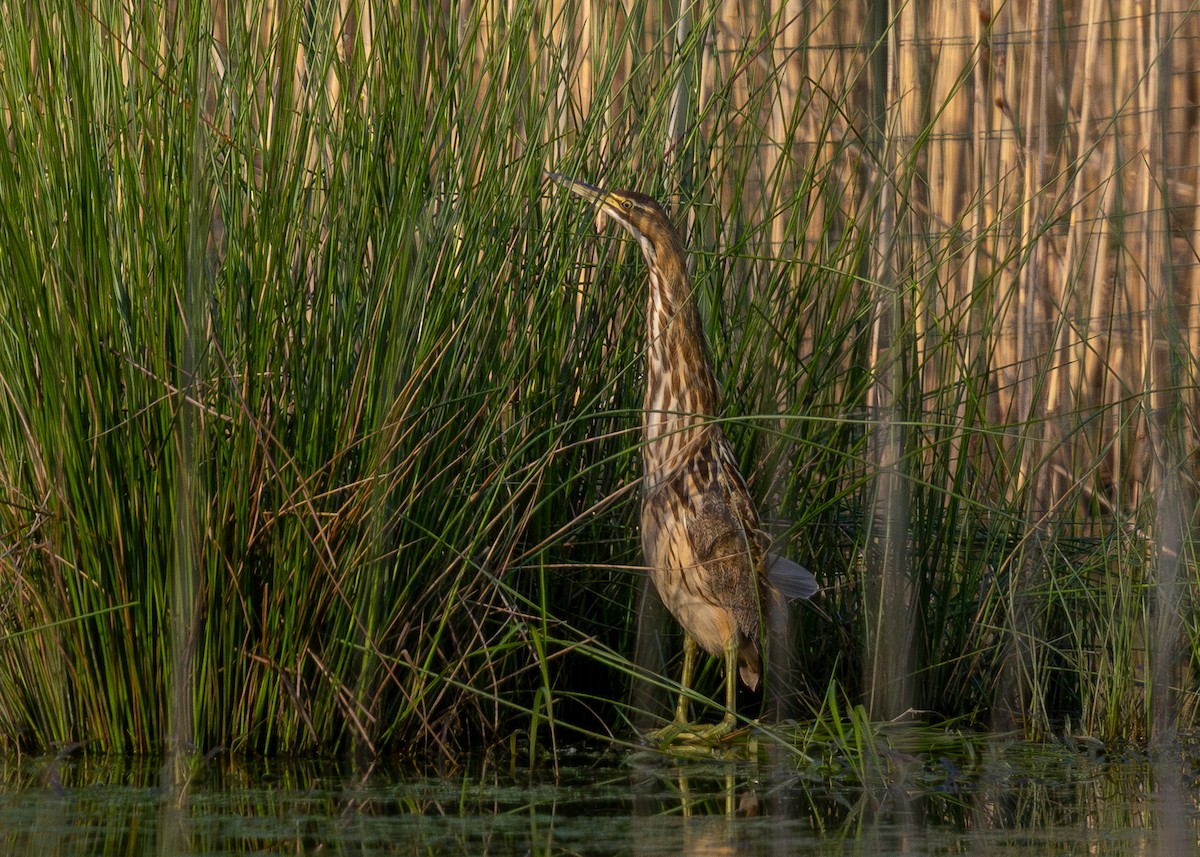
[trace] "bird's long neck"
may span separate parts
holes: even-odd
[[[666,246],[660,246],[654,259],[644,245],[650,270],[647,322],[648,333],[643,457],[646,491],[652,490],[684,460],[720,406],[716,382],[709,360],[707,345],[687,274],[682,247],[676,239]]]

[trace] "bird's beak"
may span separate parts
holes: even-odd
[[[545,177],[561,185],[576,194],[593,203],[602,204],[607,194],[600,189],[584,182],[576,180],[562,174],[550,172],[546,172]]]
[[[597,205],[596,220],[596,227],[598,232],[603,228],[605,220],[605,208],[613,208],[608,192],[594,186],[558,173],[545,171],[545,177],[555,182],[591,203]]]

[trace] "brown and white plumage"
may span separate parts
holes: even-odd
[[[768,542],[726,436],[714,418],[720,406],[718,389],[686,266],[685,249],[668,215],[654,199],[635,191],[605,191],[552,173],[549,177],[598,206],[602,213],[621,224],[638,241],[649,270],[647,314],[646,386],[643,416],[643,486],[641,516],[643,555],[660,598],[685,631],[685,654],[682,687],[689,687],[696,647],[726,658],[726,718],[704,734],[721,735],[733,726],[734,664],[745,684],[756,689],[760,681],[760,643],[764,622],[764,606],[782,596],[808,598],[818,590],[813,575],[793,562],[767,555]],[[672,734],[695,734],[686,724],[686,697],[681,694]]]

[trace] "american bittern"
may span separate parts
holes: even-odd
[[[675,722],[659,733],[661,738],[717,738],[729,732],[735,724],[735,666],[744,684],[755,690],[760,682],[760,640],[771,605],[782,597],[809,598],[818,588],[812,574],[797,564],[767,553],[767,540],[728,440],[714,417],[719,409],[719,394],[690,281],[682,241],[665,211],[654,199],[637,192],[603,190],[558,174],[547,174],[555,181],[597,206],[603,214],[619,223],[638,241],[649,270],[641,523],[644,559],[660,598],[684,630],[684,659]],[[725,717],[717,724],[698,729],[688,722],[688,696],[697,654],[700,648],[725,660]]]

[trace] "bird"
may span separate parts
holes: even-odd
[[[648,269],[642,459],[641,536],[644,562],[660,599],[683,630],[684,640],[680,691],[673,722],[651,736],[666,741],[719,740],[735,729],[736,675],[754,691],[761,679],[761,646],[766,622],[782,599],[809,599],[819,588],[814,576],[801,565],[768,552],[769,543],[729,441],[717,418],[721,409],[720,394],[686,264],[685,247],[667,212],[655,199],[638,191],[602,189],[559,173],[546,172],[549,179],[597,207],[598,212],[619,224],[637,241]],[[694,725],[688,718],[688,696],[699,650],[724,660],[725,705],[723,718],[716,724]]]

